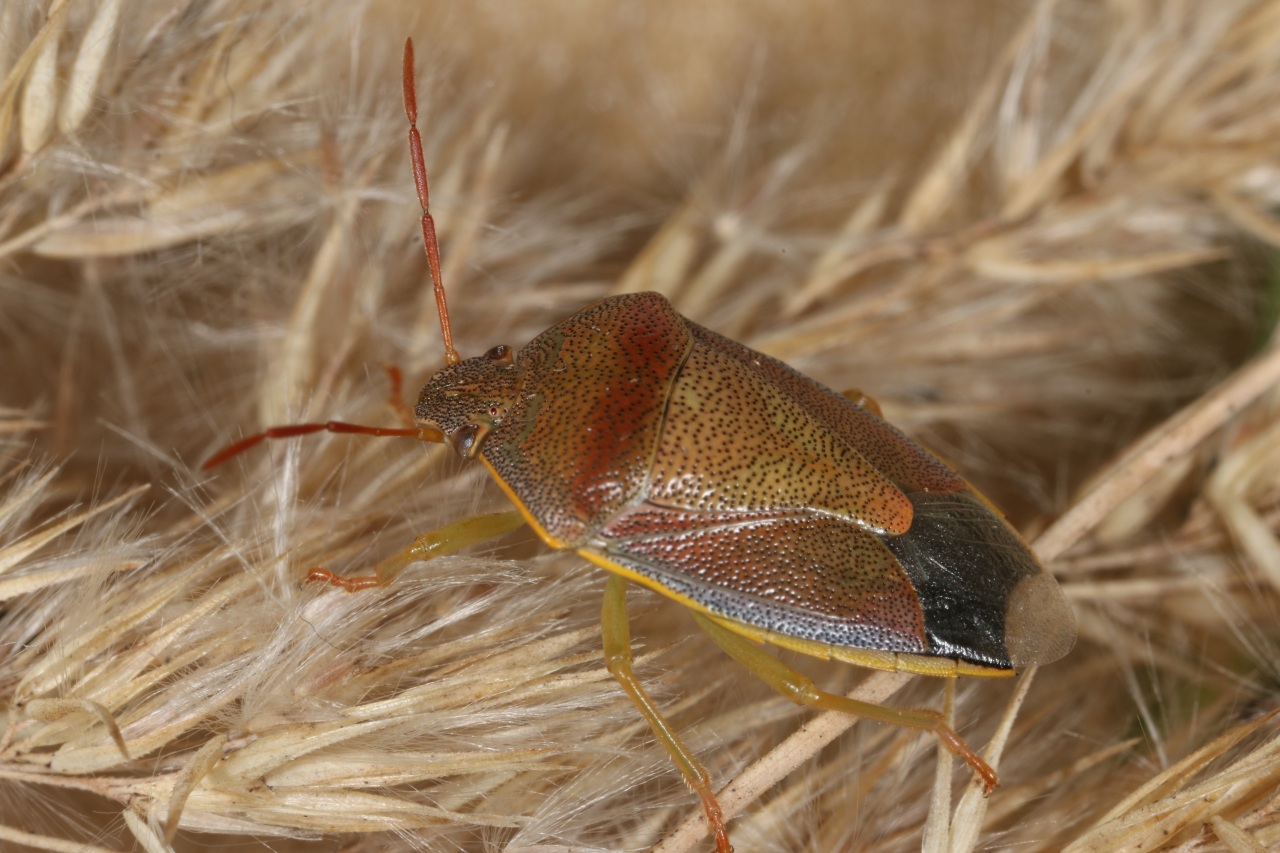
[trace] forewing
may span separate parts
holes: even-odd
[[[916,509],[914,522],[909,533],[886,539],[886,544],[910,579],[921,602],[931,654],[1004,667],[1016,667],[1053,662],[1068,652],[1076,639],[1074,616],[1063,592],[1051,575],[1044,571],[1012,528],[972,492],[910,494]]]
[[[828,645],[918,654],[927,652],[922,612],[914,588],[895,558],[878,537],[846,519],[814,514],[783,515],[698,513],[644,505],[630,511],[600,531],[591,548],[618,565],[718,615],[773,632]]]
[[[927,653],[1003,668],[1046,663],[1063,656],[1075,642],[1075,620],[1062,590],[1000,514],[951,469],[879,417],[776,360],[686,321],[695,342],[692,353],[711,351],[747,370],[801,411],[811,429],[821,429],[855,451],[859,459],[895,485],[911,509],[904,514],[895,503],[864,502],[861,523],[874,532],[876,518],[907,519],[907,525],[889,523],[881,531],[883,544],[908,578],[923,614]],[[824,497],[811,507],[827,508]],[[746,411],[741,418],[749,422],[755,413]],[[862,483],[862,467],[853,472]]]

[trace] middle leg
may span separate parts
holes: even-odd
[[[712,790],[710,775],[679,738],[633,675],[629,628],[625,604],[626,580],[622,576],[610,574],[607,582],[602,611],[602,632],[606,666],[648,723],[659,742],[666,750],[682,774],[687,785],[700,797],[711,832],[715,839],[717,853],[732,853],[721,810]]]

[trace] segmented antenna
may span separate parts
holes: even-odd
[[[422,209],[421,224],[425,251],[432,279],[447,363],[455,364],[461,360],[453,346],[446,301],[442,280],[439,246],[434,221],[429,209],[428,182],[420,134],[416,126],[417,110],[414,76],[414,56],[412,40],[406,39],[403,66],[403,95],[405,111],[409,124],[409,145],[415,185]],[[402,428],[379,427],[335,421],[279,425],[246,437],[222,449],[205,461],[201,467],[206,470],[216,467],[269,439],[285,439],[321,432],[391,437],[412,437],[425,442],[440,443],[445,439],[440,430],[430,427],[410,426]],[[412,423],[412,409],[400,397],[401,378],[398,369],[390,368],[393,405],[404,420]]]
[[[322,432],[383,437],[412,437],[425,442],[441,444],[444,440],[444,434],[438,429],[413,425],[402,428],[379,427],[336,421],[286,424],[272,427],[259,433],[248,436],[221,449],[206,460],[201,466],[201,470],[208,470],[218,466],[268,439],[284,439]],[[402,396],[402,375],[398,367],[388,364],[387,369],[391,384],[390,395],[391,406],[399,412],[406,423],[413,424],[412,410]]]
[[[412,39],[406,38],[403,61],[403,95],[404,107],[409,126],[408,138],[414,181],[422,210],[421,225],[425,252],[431,274],[447,364],[456,364],[461,360],[453,346],[445,292],[442,280],[440,254],[434,219],[430,211],[428,181],[421,137],[417,127],[417,108],[414,75],[414,51]]]

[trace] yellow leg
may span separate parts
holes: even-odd
[[[661,745],[666,749],[690,788],[700,797],[711,832],[715,839],[717,853],[732,853],[721,810],[712,790],[709,774],[677,736],[633,675],[628,620],[626,610],[626,581],[622,576],[610,575],[606,587],[602,611],[602,633],[606,666],[648,723]]]
[[[730,656],[746,667],[755,675],[792,701],[826,710],[833,710],[892,725],[932,732],[938,736],[943,746],[966,762],[983,781],[984,792],[989,794],[998,784],[997,774],[944,722],[942,715],[935,711],[897,709],[860,701],[819,690],[810,679],[772,656],[744,637],[700,614],[693,615],[702,629]]]
[[[880,405],[874,398],[857,389],[849,389],[842,394],[853,403],[869,411],[878,417],[883,417]]]
[[[304,581],[326,583],[341,587],[349,592],[390,584],[401,571],[412,562],[423,561],[452,553],[473,544],[510,532],[524,523],[522,516],[515,510],[504,512],[470,517],[450,524],[416,538],[412,544],[377,564],[372,575],[346,578],[335,574],[328,569],[318,568],[312,569]]]

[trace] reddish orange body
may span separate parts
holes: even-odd
[[[749,636],[870,665],[934,673],[993,674],[1061,657],[1074,641],[1074,624],[1062,593],[1007,524],[958,475],[877,416],[786,366],[682,318],[661,295],[643,292],[602,300],[545,331],[517,354],[505,346],[442,369],[423,389],[414,412],[420,425],[440,430],[461,456],[482,459],[542,538],[679,600]]]
[[[1003,518],[966,481],[859,402],[833,392],[781,363],[684,319],[660,294],[638,293],[601,300],[546,330],[516,354],[506,345],[462,361],[453,348],[419,133],[411,42],[406,44],[403,81],[414,180],[422,207],[422,232],[441,322],[446,364],[423,389],[413,413],[418,425],[395,428],[331,422],[284,425],[244,438],[208,459],[210,468],[269,438],[293,437],[322,431],[446,442],[462,457],[481,460],[520,511],[465,519],[425,535],[377,567],[376,575],[345,579],[318,568],[307,577],[355,590],[385,585],[405,566],[482,541],[527,521],[550,547],[573,550],[616,575],[607,585],[601,622],[606,664],[699,797],[719,853],[732,851],[710,776],[661,715],[632,673],[624,580],[639,582],[688,606],[700,626],[725,652],[795,702],[934,733],[943,746],[963,758],[990,792],[997,775],[934,711],[891,709],[823,692],[804,676],[758,649],[749,639],[872,667],[946,676],[1011,674],[1014,667],[1051,662],[1067,652],[1075,640],[1074,619],[1062,592]]]

